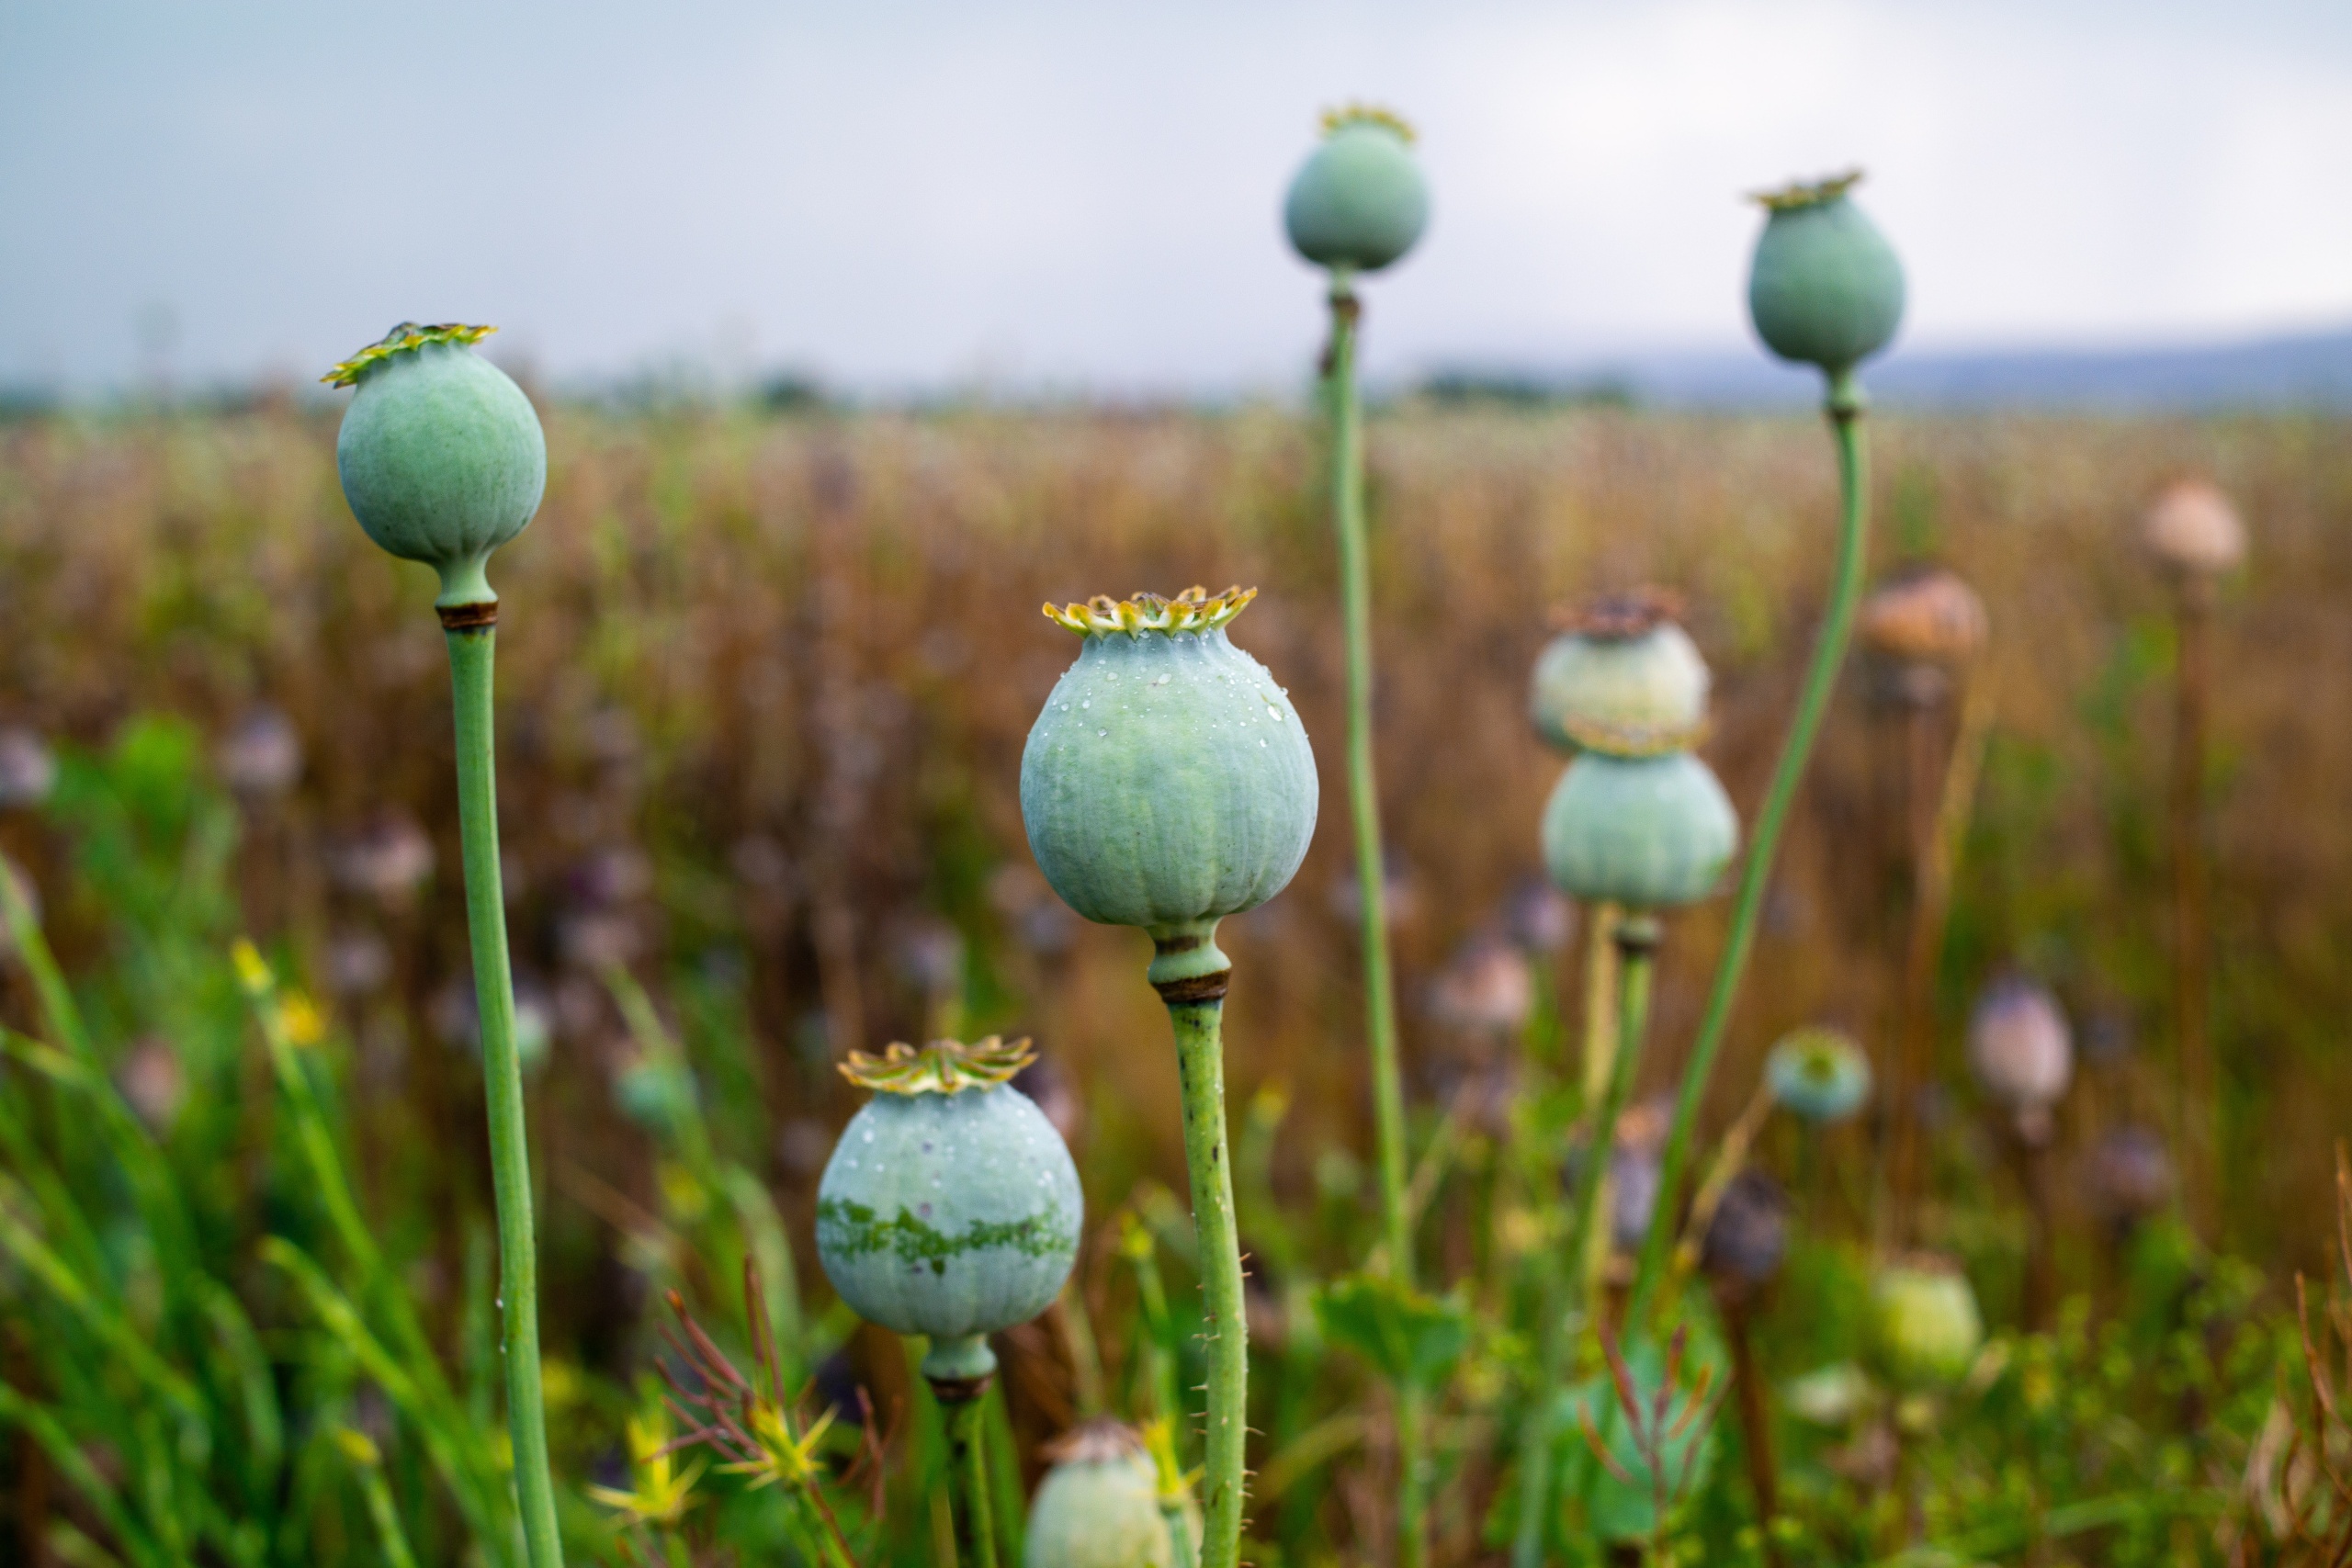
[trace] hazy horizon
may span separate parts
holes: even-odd
[[[2217,14],[2191,6],[1634,0],[1610,7],[1204,5],[1157,15],[1033,3],[971,11],[906,0],[827,16],[710,1],[649,15],[620,6],[239,6],[219,14],[101,1],[15,7],[0,28],[0,382],[88,392],[164,376],[183,386],[311,376],[401,318],[496,321],[500,355],[563,382],[688,369],[726,384],[788,367],[857,393],[972,385],[1182,395],[1295,388],[1319,333],[1316,278],[1282,244],[1276,207],[1324,105],[1358,97],[1396,105],[1420,127],[1436,215],[1423,249],[1370,288],[1369,370],[1391,379],[1439,365],[1593,365],[1633,353],[1734,351],[1747,341],[1739,291],[1756,217],[1741,192],[1859,163],[1871,172],[1860,196],[1904,252],[1913,289],[1905,344],[1923,350],[2225,343],[2352,324],[2352,7],[2281,1]]]

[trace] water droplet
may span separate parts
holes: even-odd
[[[1098,738],[1107,738],[1108,733],[1107,729],[1100,729],[1098,732]]]
[[[1281,722],[1283,716],[1280,710],[1270,704],[1266,710],[1271,719],[1274,722]]]
[[[1151,683],[1156,686],[1166,685],[1173,677],[1169,673],[1162,673]]]
[[[1091,698],[1081,702],[1080,705],[1081,709],[1091,709]]]

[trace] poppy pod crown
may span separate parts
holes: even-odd
[[[1690,749],[1704,734],[1711,677],[1701,653],[1677,622],[1680,605],[1675,597],[1657,589],[1604,596],[1558,619],[1561,630],[1539,658],[1531,682],[1530,716],[1540,737],[1557,750],[1639,757]]]

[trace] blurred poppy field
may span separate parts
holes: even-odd
[[[1340,748],[1344,666],[1319,434],[1294,411],[616,412],[545,401],[548,499],[501,559],[501,824],[537,1183],[547,1394],[568,1540],[582,1562],[811,1562],[782,1497],[665,1444],[664,1371],[692,1384],[692,1319],[739,1361],[759,1318],[782,1366],[813,1486],[837,1497],[859,1562],[935,1563],[944,1541],[937,1424],[899,1342],[831,1301],[810,1239],[816,1181],[859,1095],[835,1070],[849,1050],[942,1037],[1031,1036],[1041,1057],[1022,1080],[1077,1156],[1088,1199],[1073,1282],[1046,1316],[1000,1337],[997,1482],[1018,1504],[1083,1416],[1168,1415],[1199,1332],[1170,1028],[1135,933],[1080,921],[1032,863],[1016,795],[1023,740],[1074,640],[1043,603],[1227,582],[1261,595],[1232,630],[1285,683],[1322,761],[1320,826],[1288,891],[1220,936],[1235,960],[1227,1076],[1250,1267],[1254,1475],[1247,1557],[1261,1565],[1389,1562],[1396,1490],[1375,1349],[1326,1290],[1374,1244],[1371,1114]],[[1981,596],[1987,637],[1964,673],[1925,686],[1860,649],[1847,665],[1765,907],[1758,948],[1702,1126],[1747,1126],[1770,1275],[1699,1307],[1688,1352],[1628,1347],[1692,1412],[1671,1496],[1645,1483],[1610,1436],[1569,1440],[1569,1544],[1592,1561],[2342,1562],[2352,1526],[2352,1351],[2338,1167],[2352,1128],[2352,432],[2341,418],[1875,414],[1876,583],[1939,565]],[[386,560],[355,527],[336,484],[332,417],[307,409],[41,416],[0,423],[0,847],[17,869],[0,973],[0,1563],[507,1562],[483,1095],[459,871],[448,681],[429,573]],[[1453,1325],[1436,1405],[1431,1561],[1507,1562],[1520,1375],[1532,1355],[1527,1259],[1559,1242],[1591,915],[1548,890],[1536,825],[1560,764],[1526,716],[1529,673],[1563,605],[1658,584],[1716,674],[1703,750],[1744,815],[1755,807],[1827,589],[1838,478],[1805,416],[1395,404],[1369,421],[1375,720],[1423,1272]],[[1963,1268],[1987,1332],[1935,1392],[1905,1388],[1871,1326],[1873,1257],[1885,1238],[1883,1093],[1842,1126],[1753,1115],[1770,1047],[1822,1025],[1860,1045],[1883,1089],[1903,1023],[1924,810],[1952,827],[1947,924],[1925,985],[1917,1243]],[[2170,908],[2177,620],[2139,522],[2184,475],[2211,479],[2242,513],[2247,558],[2211,613],[2202,836],[2210,866],[2211,1081],[2182,1090]],[[1725,899],[1669,917],[1642,1075],[1612,1156],[1619,1206],[1637,1201],[1724,934]],[[1971,1073],[1980,998],[2026,982],[2046,994],[2073,1071],[2027,1160]]]

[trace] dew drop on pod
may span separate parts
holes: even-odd
[[[1035,1057],[1025,1040],[1010,1044],[993,1036],[971,1045],[940,1040],[920,1049],[895,1043],[879,1057],[854,1051],[841,1071],[874,1095],[845,1127],[820,1181],[815,1235],[821,1265],[838,1293],[860,1316],[895,1332],[931,1338],[922,1373],[934,1383],[984,1384],[996,1365],[985,1336],[1033,1319],[1056,1299],[1075,1260],[1083,1215],[1078,1173],[1066,1145],[1042,1111],[1008,1081]]]
[[[1749,282],[1750,318],[1765,344],[1781,358],[1818,367],[1835,379],[1883,348],[1894,338],[1906,301],[1901,261],[1876,226],[1849,197],[1861,175],[1856,172],[1809,184],[1795,184],[1759,197],[1770,216],[1754,254]]]
[[[548,473],[544,434],[528,399],[509,377],[474,353],[471,345],[494,329],[480,326],[401,324],[334,371],[332,383],[357,389],[340,426],[337,468],[350,508],[371,540],[390,554],[432,566],[441,574],[444,606],[495,602],[483,570],[492,553],[521,533],[539,505]]]
[[[1409,252],[1426,228],[1429,213],[1429,188],[1412,151],[1413,132],[1404,120],[1381,109],[1356,106],[1326,114],[1324,139],[1294,177],[1284,203],[1284,225],[1293,246],[1306,260],[1333,270],[1372,272],[1387,266]]]
[[[1916,1388],[1950,1385],[1967,1372],[1984,1341],[1984,1326],[1976,1298],[1963,1272],[1951,1260],[1930,1255],[1916,1255],[1882,1268],[1873,1281],[1876,1346],[1889,1375],[1900,1385]]]
[[[1530,716],[1541,739],[1563,752],[1595,750],[1620,756],[1645,756],[1690,748],[1704,731],[1711,674],[1695,645],[1676,621],[1674,598],[1654,589],[1600,598],[1565,618],[1560,634],[1543,650],[1532,674]]]
[[[1023,1568],[1170,1568],[1176,1559],[1170,1524],[1161,1508],[1156,1469],[1140,1437],[1122,1423],[1100,1418],[1080,1425],[1047,1450],[1052,1466],[1034,1495],[1025,1531]],[[1200,1527],[1196,1516],[1187,1521],[1196,1539]]]

